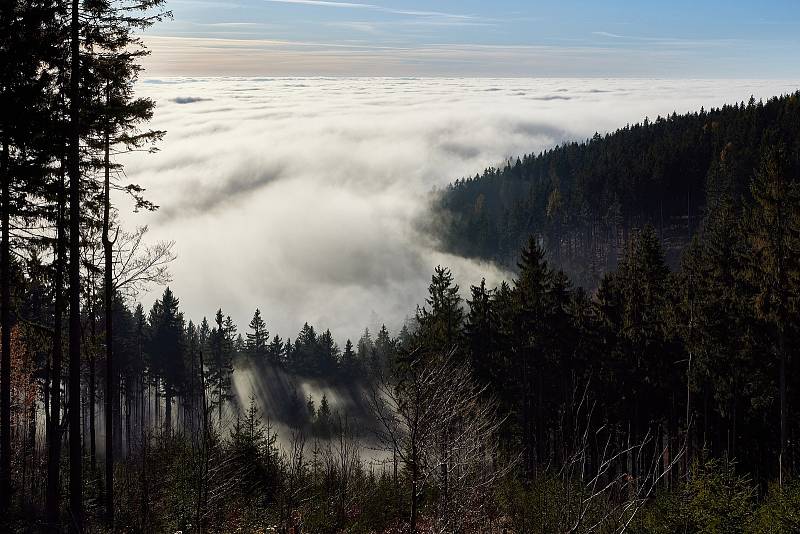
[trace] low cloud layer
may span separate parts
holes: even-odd
[[[414,222],[425,215],[426,197],[433,188],[524,153],[542,150],[565,140],[580,139],[658,114],[686,111],[796,90],[797,82],[534,79],[368,79],[282,78],[228,79],[171,78],[143,80],[138,93],[154,98],[159,104],[151,126],[169,132],[156,155],[133,154],[126,157],[127,178],[147,188],[147,195],[162,208],[155,214],[122,214],[128,226],[149,223],[154,239],[176,239],[178,258],[172,269],[175,280],[172,285],[188,317],[198,320],[222,307],[244,330],[256,306],[260,307],[271,332],[293,337],[306,320],[319,328],[331,328],[338,340],[357,337],[363,328],[385,322],[394,332],[424,298],[431,272],[438,263],[452,267],[464,291],[483,276],[493,285],[506,275],[494,267],[442,254],[414,229]],[[155,294],[142,298],[149,307]]]

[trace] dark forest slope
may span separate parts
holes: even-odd
[[[663,242],[669,263],[674,266],[690,235],[699,227],[708,208],[724,193],[737,200],[749,194],[749,184],[764,146],[783,142],[792,168],[797,169],[800,158],[800,92],[761,102],[754,101],[683,115],[676,115],[627,126],[604,136],[597,134],[587,141],[568,143],[537,155],[529,154],[499,169],[491,168],[472,178],[459,180],[446,188],[434,201],[438,220],[435,231],[446,250],[462,255],[490,259],[513,269],[519,251],[530,234],[540,235],[553,264],[562,268],[579,284],[593,288],[603,273],[614,268],[630,231],[650,223],[656,228]]]

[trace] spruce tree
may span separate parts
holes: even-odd
[[[251,332],[247,332],[247,341],[246,343],[247,351],[250,356],[260,360],[266,357],[268,351],[269,337],[269,333],[266,328],[266,324],[262,318],[260,310],[256,309],[249,325]]]
[[[352,376],[355,372],[357,364],[357,356],[353,349],[353,345],[350,339],[347,338],[344,349],[341,355],[340,365],[345,376]]]
[[[417,336],[425,350],[431,353],[441,353],[455,349],[458,345],[463,324],[463,313],[458,285],[454,283],[453,276],[449,268],[437,266],[431,279],[425,306],[417,311],[417,319],[419,326]]]
[[[381,327],[375,340],[374,347],[370,364],[370,371],[375,376],[379,376],[384,373],[394,362],[396,355],[396,349],[395,344],[390,335],[384,323]]]
[[[492,358],[497,349],[497,322],[495,317],[494,300],[494,290],[487,289],[485,279],[482,279],[480,285],[471,287],[471,299],[467,301],[468,311],[465,323],[465,337],[470,356],[471,365],[477,379],[483,383],[487,383],[491,381],[494,368]]]
[[[284,344],[279,335],[275,335],[274,337],[267,347],[267,357],[271,365],[278,366],[283,364],[285,359],[284,348]]]
[[[374,343],[369,328],[365,328],[364,332],[357,343],[356,355],[357,373],[366,373],[368,370],[373,357],[374,347]]]
[[[542,459],[544,453],[543,410],[544,399],[543,390],[547,354],[545,347],[547,340],[546,319],[548,311],[547,304],[547,293],[551,285],[552,273],[545,259],[544,251],[536,237],[531,236],[526,247],[522,250],[518,264],[519,275],[514,284],[514,311],[510,334],[515,353],[513,365],[518,366],[519,376],[514,382],[520,405],[519,411],[524,451],[524,465],[527,472],[532,473],[536,462]]]
[[[765,147],[760,166],[750,188],[752,199],[748,206],[747,223],[752,260],[747,270],[747,276],[756,289],[755,305],[758,315],[770,325],[773,342],[773,351],[778,362],[779,372],[780,438],[779,445],[779,484],[790,474],[790,463],[787,458],[788,434],[787,370],[789,348],[788,341],[792,328],[796,326],[795,314],[800,293],[800,181],[793,176],[784,145],[778,144]]]
[[[171,433],[172,427],[172,403],[175,398],[183,389],[187,375],[185,353],[186,348],[185,339],[185,328],[183,315],[179,310],[179,300],[167,286],[160,300],[153,304],[149,317],[150,333],[147,351],[150,357],[156,375],[162,380],[165,400],[166,425],[165,430],[167,434]]]
[[[339,348],[335,342],[331,331],[328,329],[319,336],[317,342],[319,353],[319,361],[317,365],[320,376],[327,377],[331,377],[335,371],[339,356]]]
[[[222,425],[223,405],[232,398],[231,391],[231,375],[233,371],[233,360],[235,327],[230,317],[224,318],[222,310],[218,309],[215,315],[215,325],[209,335],[209,341],[211,354],[209,382],[216,397],[212,401],[212,406],[217,408],[218,424]]]

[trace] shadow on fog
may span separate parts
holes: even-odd
[[[236,361],[232,382],[235,395],[234,401],[242,414],[247,409],[252,399],[255,403],[263,420],[283,429],[309,428],[313,418],[308,408],[308,402],[312,401],[316,409],[320,407],[323,397],[327,400],[334,420],[338,416],[348,421],[351,429],[355,435],[362,438],[370,436],[375,423],[368,401],[370,392],[366,379],[343,376],[317,377],[300,376],[267,361],[254,361],[250,358],[241,358]]]

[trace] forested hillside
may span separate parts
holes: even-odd
[[[458,254],[494,260],[513,269],[519,252],[531,233],[540,237],[553,264],[565,270],[575,282],[586,287],[596,287],[603,273],[615,267],[631,231],[651,223],[664,245],[668,264],[674,268],[690,238],[701,225],[705,215],[724,194],[737,201],[749,195],[748,188],[765,146],[783,143],[788,166],[796,170],[800,161],[800,92],[760,102],[752,100],[707,111],[649,119],[604,135],[597,134],[589,140],[565,144],[539,154],[529,154],[500,168],[490,168],[472,178],[458,180],[436,196],[434,232],[441,240],[444,248]]]
[[[146,128],[156,103],[134,93],[145,50],[137,32],[168,16],[159,0],[133,2],[0,2],[0,409],[0,532],[234,532],[416,534],[693,532],[791,533],[800,531],[800,359],[800,94],[649,122],[580,144],[570,144],[454,185],[438,198],[442,237],[452,251],[514,264],[515,275],[495,288],[473,279],[466,300],[447,266],[435,267],[426,297],[404,329],[392,333],[385,327],[338,346],[333,333],[304,323],[292,341],[268,330],[281,308],[256,310],[247,326],[237,324],[220,309],[208,318],[186,316],[169,286],[149,308],[140,303],[143,290],[172,282],[173,242],[149,243],[147,228],[125,229],[118,209],[128,195],[137,209],[158,209],[139,185],[127,182],[120,154],[155,151],[165,132]],[[409,251],[386,249],[393,261]]]

